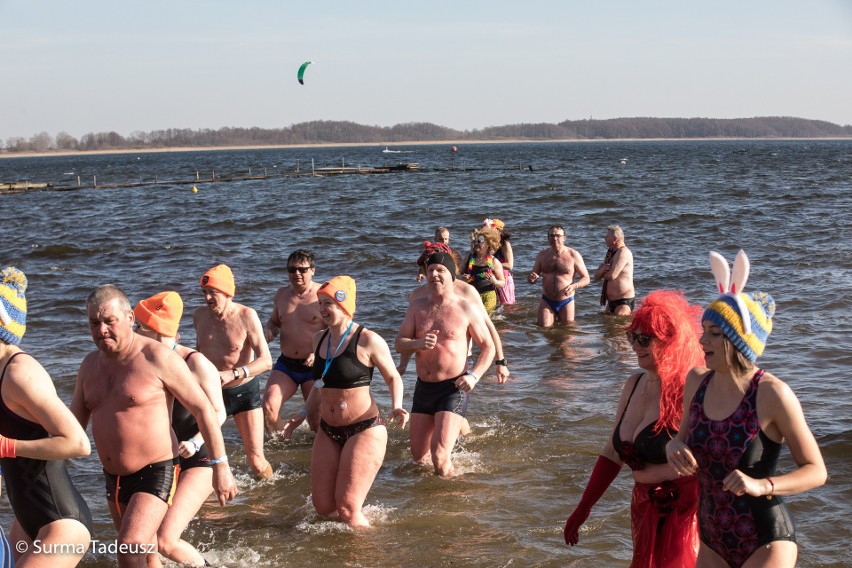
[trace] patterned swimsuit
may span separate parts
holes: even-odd
[[[701,540],[734,568],[740,568],[759,547],[778,540],[795,541],[794,526],[779,496],[754,497],[746,494],[738,496],[723,489],[723,479],[736,468],[752,478],[760,479],[774,475],[781,446],[767,437],[760,427],[757,415],[756,402],[758,387],[764,372],[758,369],[737,409],[724,420],[711,420],[704,414],[704,399],[707,387],[714,374],[710,372],[703,380],[690,405],[689,428],[687,443],[698,463],[699,471],[700,503],[698,515]]]

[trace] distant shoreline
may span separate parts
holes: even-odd
[[[407,141],[388,143],[321,143],[278,145],[216,146],[198,146],[128,149],[94,150],[78,150],[35,152],[0,152],[0,159],[40,157],[55,157],[125,154],[139,154],[218,151],[321,148],[348,147],[370,147],[385,148],[420,145],[451,145],[460,146],[482,144],[533,144],[556,143],[599,143],[660,141],[665,142],[690,141],[829,141],[852,140],[847,137],[824,137],[812,138],[768,137],[753,138],[741,137],[708,137],[706,138],[634,138],[558,139],[538,140],[520,139],[474,140]]]

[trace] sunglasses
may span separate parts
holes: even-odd
[[[642,347],[648,347],[653,339],[653,336],[642,334],[637,334],[633,332],[629,331],[626,334],[627,339],[630,344],[638,343]]]
[[[302,267],[288,266],[287,268],[289,273],[293,274],[297,272],[297,270],[300,274],[304,274],[311,270],[311,267]]]

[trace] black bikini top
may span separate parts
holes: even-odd
[[[643,469],[646,464],[663,464],[667,462],[665,448],[667,443],[673,438],[676,433],[665,429],[655,435],[653,431],[658,421],[649,424],[638,433],[633,442],[622,442],[620,435],[620,428],[628,406],[639,383],[640,378],[636,382],[631,392],[624,410],[614,430],[612,440],[613,447],[623,462],[629,466],[633,471]]]
[[[48,432],[39,424],[26,419],[18,415],[8,408],[0,395],[0,435],[10,438],[22,440],[36,440],[48,437]],[[2,382],[9,364],[16,356],[25,354],[25,352],[17,352],[9,358],[0,375],[0,387],[2,387]]]
[[[357,346],[363,327],[359,325],[357,330],[352,336],[343,352],[333,358],[324,379],[324,387],[338,389],[350,389],[371,385],[374,368],[363,364],[357,358]],[[317,346],[315,353],[315,362],[312,369],[312,376],[315,381],[321,379],[325,368],[326,359],[320,355],[320,347],[330,332],[326,330]]]

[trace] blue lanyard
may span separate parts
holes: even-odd
[[[327,373],[342,344],[346,339],[355,321],[351,321],[346,331],[341,338],[340,342],[334,352],[334,356],[331,356],[330,343],[330,331],[329,334],[327,346],[326,360],[324,370],[321,376],[320,380],[323,380]]]

